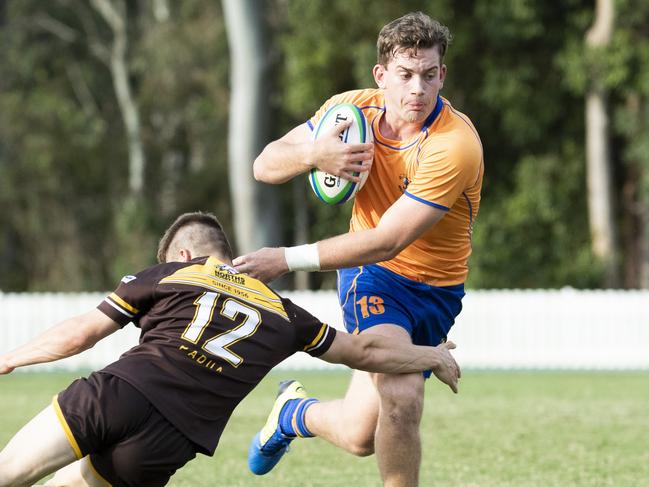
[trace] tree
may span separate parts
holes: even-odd
[[[613,154],[617,163],[621,213],[620,224],[623,241],[625,278],[624,283],[625,287],[649,289],[649,82],[649,38],[646,33],[649,20],[649,6],[645,2],[617,1],[615,5],[620,14],[616,16],[616,26],[610,48],[605,54],[607,75],[605,79],[612,98],[612,125],[614,136]]]
[[[606,117],[608,121],[610,146],[609,155],[613,199],[612,204],[614,225],[613,230],[619,237],[618,265],[625,272],[620,284],[628,288],[649,287],[649,156],[649,126],[647,113],[649,104],[647,54],[649,47],[646,32],[646,26],[649,19],[649,5],[624,0],[607,7],[615,9],[615,17],[609,10],[608,23],[602,31],[611,30],[610,39],[605,47],[594,47],[584,50],[583,43],[571,43],[565,48],[563,61],[566,75],[566,85],[578,96],[588,97],[595,87],[605,94],[608,101]]]
[[[91,0],[91,5],[102,17],[111,30],[113,38],[108,56],[104,54],[103,50],[97,50],[100,57],[106,61],[110,70],[117,99],[119,104],[127,135],[129,159],[129,186],[132,196],[137,199],[141,196],[143,186],[146,160],[141,135],[139,110],[132,94],[129,63],[127,58],[128,40],[127,24],[128,20],[126,5],[123,0]]]
[[[110,188],[104,184],[110,177],[110,167],[95,163],[103,158],[122,159],[124,155],[117,146],[106,143],[107,121],[110,117],[110,108],[95,97],[95,89],[111,89],[104,76],[90,66],[96,61],[79,42],[81,30],[76,18],[63,2],[52,2],[47,9],[40,9],[41,3],[28,1],[6,3],[6,23],[1,32],[3,49],[0,60],[3,86],[0,96],[0,112],[5,121],[1,133],[3,152],[0,156],[0,205],[4,208],[2,233],[7,236],[6,259],[1,265],[9,272],[0,274],[0,287],[6,290],[69,290],[93,288],[107,277],[104,255],[106,247],[106,223],[111,221],[109,208],[96,203],[108,197]]]
[[[214,210],[228,231],[250,218],[231,213],[243,206],[257,219],[237,241],[240,251],[270,244],[311,241],[347,231],[351,205],[330,208],[309,195],[306,178],[297,178],[272,197],[263,192],[278,189],[252,182],[251,162],[265,143],[305,120],[333,93],[374,85],[371,75],[377,31],[388,21],[412,10],[425,10],[450,27],[455,37],[445,60],[450,70],[442,94],[476,123],[485,149],[486,172],[481,210],[476,223],[469,285],[475,287],[603,287],[610,281],[591,241],[587,180],[587,124],[584,107],[590,91],[605,111],[609,135],[595,138],[609,143],[595,152],[609,161],[611,197],[596,189],[592,193],[608,199],[610,235],[618,234],[618,264],[625,287],[649,287],[649,3],[616,0],[608,45],[585,49],[584,35],[597,24],[591,0],[555,2],[464,0],[370,2],[366,0],[227,2],[243,26],[226,32],[232,36],[229,55],[222,2],[207,0],[92,0],[6,0],[0,4],[0,288],[7,290],[106,290],[124,273],[151,264],[157,236],[180,211]],[[313,287],[334,287],[334,273],[310,274]],[[126,209],[141,177],[140,204]],[[272,125],[264,113],[249,107],[270,110]]]
[[[269,68],[268,47],[269,41],[264,16],[264,3],[259,0],[223,0],[230,54],[231,83],[228,165],[232,202],[237,247],[240,253],[250,252],[264,246],[279,244],[282,221],[275,189],[270,186],[256,183],[252,174],[252,163],[268,140],[269,103]]]
[[[124,274],[153,263],[156,239],[178,212],[200,209],[216,212],[228,230],[232,227],[225,161],[227,118],[227,48],[219,3],[193,0],[170,4],[161,0],[141,2],[121,1],[128,18],[127,80],[131,89],[131,100],[140,112],[140,137],[143,153],[150,155],[143,170],[140,202],[135,211],[126,211],[130,199],[129,140],[112,77],[107,74],[114,34],[104,19],[87,1],[61,0],[45,3],[35,0],[2,2],[6,22],[0,32],[3,48],[0,52],[0,189],[0,288],[4,290],[106,290]]]
[[[605,270],[605,285],[609,287],[620,287],[619,266],[619,251],[616,225],[614,219],[615,211],[613,193],[609,125],[609,110],[607,104],[607,91],[602,81],[601,64],[593,65],[590,87],[586,95],[586,150],[588,202],[590,229],[594,255],[603,262]],[[597,0],[595,22],[586,34],[586,48],[606,53],[610,45],[613,29],[615,13],[613,0]]]

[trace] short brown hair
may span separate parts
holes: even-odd
[[[220,257],[232,259],[233,253],[226,234],[216,216],[210,213],[196,212],[181,214],[165,232],[159,243],[157,255],[158,262],[162,263],[166,262],[166,256],[171,246],[178,244],[177,237],[180,232],[184,241],[180,243],[192,247],[195,252],[212,251],[218,253]],[[187,234],[180,231],[185,229],[190,230]]]
[[[438,48],[441,61],[446,53],[451,37],[449,29],[445,26],[421,12],[411,12],[385,25],[380,31],[377,42],[377,63],[386,67],[396,54],[403,51],[412,50],[416,53],[418,49],[425,49],[434,47]]]

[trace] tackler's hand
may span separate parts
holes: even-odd
[[[275,279],[289,271],[285,257],[285,250],[282,246],[281,248],[263,248],[257,251],[238,257],[233,260],[233,265],[239,272],[247,274],[266,283]]]
[[[0,358],[0,375],[3,375],[11,373],[14,369],[7,361],[7,360],[1,357]]]
[[[433,372],[438,379],[449,386],[455,394],[458,392],[458,381],[461,376],[461,372],[459,366],[449,351],[455,349],[456,345],[451,341],[440,344],[435,348],[439,353],[439,365],[433,369]]]

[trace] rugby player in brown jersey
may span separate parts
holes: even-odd
[[[81,352],[133,321],[141,330],[140,343],[122,355],[116,362],[73,383],[53,399],[52,403],[22,428],[0,452],[0,486],[30,485],[52,472],[58,471],[46,486],[77,485],[154,486],[165,485],[176,470],[200,453],[212,456],[233,409],[275,365],[299,350],[325,360],[372,372],[407,373],[430,370],[456,393],[460,369],[449,352],[452,342],[433,347],[398,345],[388,338],[370,334],[356,336],[339,333],[255,279],[231,268],[232,250],[218,220],[209,213],[189,213],[180,216],[163,235],[158,251],[159,264],[132,276],[125,276],[115,291],[105,298],[96,309],[61,322],[17,349],[0,356],[0,375],[22,366],[58,360]],[[302,396],[293,384],[296,399]]]

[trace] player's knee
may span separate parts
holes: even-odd
[[[411,404],[393,403],[382,412],[392,425],[399,427],[404,433],[409,429],[415,429],[419,426],[422,413],[422,408],[416,404]]]
[[[362,436],[358,435],[348,438],[348,442],[346,450],[353,455],[360,457],[364,457],[372,455],[374,452],[374,436],[372,433],[371,437],[366,435]]]
[[[401,380],[391,376],[377,382],[377,387],[381,400],[381,406],[382,414],[386,415],[390,422],[403,426],[418,425],[423,412],[423,398],[424,394],[423,381],[420,381],[415,378],[408,380]]]
[[[88,457],[84,457],[83,459],[68,465],[56,471],[53,477],[42,486],[47,487],[92,487],[100,484],[92,483],[92,476],[89,480],[83,476],[82,470],[84,463],[88,461]],[[104,486],[106,485],[103,481],[100,485]]]
[[[354,417],[352,418],[345,418],[346,420],[340,423],[340,428],[338,432],[340,443],[346,451],[356,456],[363,457],[374,454],[374,437],[376,429],[376,419],[373,420],[368,417]]]

